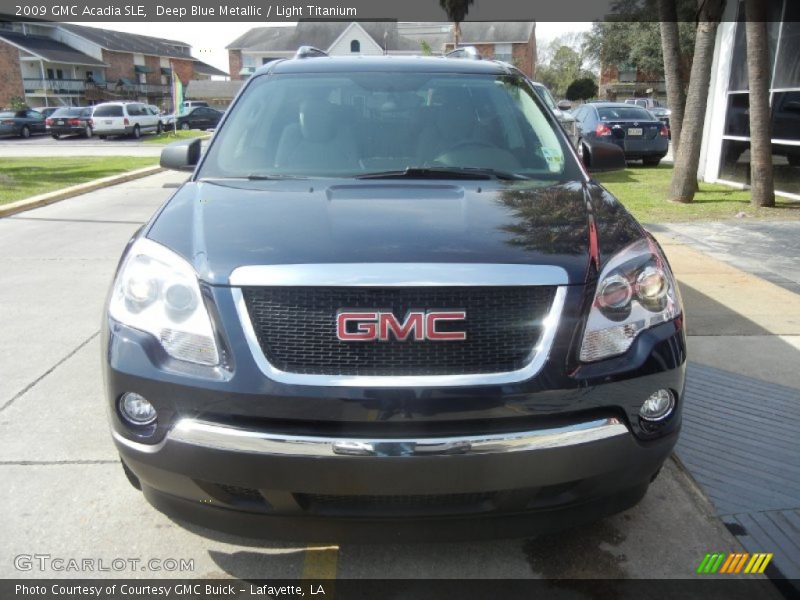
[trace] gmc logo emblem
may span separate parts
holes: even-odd
[[[410,339],[417,341],[466,341],[466,331],[441,331],[438,325],[448,321],[463,321],[466,317],[466,311],[446,310],[410,311],[402,322],[392,312],[371,310],[340,310],[337,314],[337,338],[342,341],[388,341],[393,338],[399,341],[406,341]]]

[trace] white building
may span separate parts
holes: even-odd
[[[749,147],[748,82],[743,1],[729,0],[717,34],[700,164],[700,176],[704,181],[727,183],[741,187],[750,183]],[[770,98],[772,110],[772,141],[775,185],[776,193],[800,200],[800,0],[772,0],[769,5],[770,81]]]

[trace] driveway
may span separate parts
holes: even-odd
[[[82,573],[18,572],[13,563],[18,554],[43,553],[66,558],[190,559],[194,565],[190,572],[153,572],[133,569],[88,575],[269,578],[323,577],[418,578],[577,578],[690,578],[706,552],[738,550],[738,544],[713,514],[713,508],[678,464],[669,461],[643,501],[633,509],[586,528],[538,538],[461,543],[316,546],[262,542],[227,536],[204,537],[201,528],[184,528],[156,511],[126,482],[109,437],[102,391],[98,332],[103,303],[115,264],[127,239],[172,192],[163,185],[177,183],[186,175],[163,173],[0,220],[0,326],[5,342],[0,348],[0,476],[5,488],[0,500],[3,523],[0,577],[81,577]]]

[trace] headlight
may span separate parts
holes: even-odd
[[[680,297],[674,278],[663,256],[657,246],[650,239],[644,239],[627,247],[612,258],[601,273],[595,296],[587,321],[580,352],[580,361],[591,362],[622,354],[628,350],[638,334],[646,329],[675,318],[682,313]]]
[[[121,323],[151,334],[158,340],[169,355],[176,359],[204,365],[216,365],[219,361],[219,355],[209,315],[201,295],[196,273],[190,264],[178,255],[159,244],[142,237],[134,243],[115,280],[109,306],[109,315]]]

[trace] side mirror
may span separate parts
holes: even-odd
[[[198,163],[201,155],[201,140],[197,138],[193,139],[175,142],[168,145],[162,150],[160,158],[160,166],[167,169],[183,171],[192,171]]]
[[[590,164],[586,165],[590,172],[600,172],[624,170],[627,166],[623,149],[615,144],[604,142],[594,141],[589,147],[589,154]]]
[[[572,104],[570,101],[566,100],[562,100],[557,103],[558,110],[559,109],[563,111],[568,111],[572,109]]]

